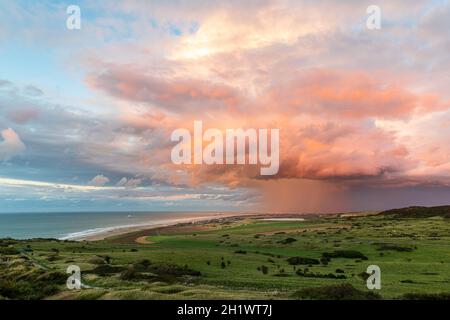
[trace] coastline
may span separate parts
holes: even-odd
[[[168,227],[186,223],[203,223],[214,220],[246,216],[250,214],[232,212],[234,213],[219,213],[212,215],[204,216],[169,219],[162,221],[145,223],[141,224],[112,227],[87,230],[79,232],[60,238],[60,240],[83,241],[97,241],[104,240],[108,238],[146,230],[150,231],[154,229]]]
[[[165,228],[186,224],[201,224],[222,222],[225,220],[240,220],[248,218],[265,220],[268,221],[303,221],[312,217],[317,217],[321,215],[313,214],[289,213],[288,214],[276,213],[247,213],[230,212],[226,213],[218,213],[213,215],[205,216],[170,219],[166,222],[142,224],[143,225],[126,226],[111,228],[111,230],[104,230],[91,234],[87,234],[77,237],[72,237],[67,240],[76,241],[99,241],[114,237],[125,236],[131,234],[149,233],[155,230]],[[329,217],[331,215],[325,215]]]

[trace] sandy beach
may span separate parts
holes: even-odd
[[[151,230],[157,228],[173,226],[178,224],[187,223],[195,223],[206,222],[219,219],[229,218],[233,217],[250,215],[251,214],[239,213],[217,213],[213,215],[210,215],[172,219],[168,219],[164,221],[152,222],[145,224],[136,225],[128,226],[120,226],[109,228],[102,229],[97,231],[93,230],[92,233],[88,234],[84,232],[79,236],[74,235],[74,236],[65,238],[68,240],[83,241],[96,241],[103,240],[107,238],[126,234],[141,231],[147,230]]]

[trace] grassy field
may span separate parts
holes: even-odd
[[[0,241],[0,299],[233,299],[359,299],[450,298],[450,219],[444,215],[414,215],[382,214],[357,217],[320,217],[299,221],[266,221],[250,218],[206,224],[193,224],[140,232],[96,242],[79,242],[38,239],[23,241],[4,239]],[[81,268],[83,284],[92,287],[77,291],[69,291],[65,285],[67,277],[66,270],[69,265],[77,265]],[[381,290],[367,290],[365,281],[367,266],[374,264],[381,268]]]

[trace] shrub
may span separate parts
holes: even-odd
[[[415,283],[413,280],[408,279],[404,280],[399,281],[402,283],[412,284]]]
[[[344,284],[334,285],[312,288],[306,288],[295,292],[292,296],[293,298],[302,299],[325,300],[376,300],[381,299],[381,296],[373,292],[369,292],[356,289],[349,282]]]
[[[99,265],[106,264],[106,262],[104,258],[99,256],[95,256],[91,258],[87,261],[87,262],[91,264]]]
[[[358,251],[354,250],[336,250],[335,252],[329,253],[325,252],[322,256],[329,261],[332,258],[344,258],[355,259],[368,260],[368,258],[362,253]]]
[[[243,250],[237,250],[235,251],[234,252],[234,253],[239,254],[247,254],[247,251]]]
[[[8,247],[0,247],[0,254],[7,255],[15,255],[21,253],[15,247],[11,246],[6,246]]]
[[[127,269],[126,268],[122,266],[114,266],[108,265],[104,264],[106,265],[99,265],[93,269],[85,272],[87,273],[96,274],[100,276],[105,276],[121,272],[122,272]]]
[[[447,292],[443,293],[433,293],[429,294],[425,293],[409,293],[405,294],[400,298],[407,300],[450,300],[450,292]]]
[[[346,279],[346,276],[341,274],[342,275],[336,275],[331,273],[325,274],[309,272],[308,269],[303,270],[301,269],[300,269],[296,271],[296,274],[303,277],[312,278],[319,278],[338,279]]]
[[[286,239],[279,241],[278,242],[278,243],[283,244],[289,244],[294,242],[297,241],[296,239],[292,238],[286,238]]]
[[[320,263],[318,259],[301,257],[290,257],[292,258],[288,258],[287,261],[290,265],[316,265]]]
[[[393,244],[378,244],[379,247],[376,249],[379,251],[388,251],[386,250],[401,252],[411,252],[415,249],[411,247],[397,245]]]
[[[260,267],[261,272],[265,275],[268,274],[269,268],[267,266],[263,265]]]
[[[151,265],[153,263],[148,259],[143,259],[133,264],[134,269],[138,271],[147,271]]]
[[[129,281],[138,280],[142,279],[142,274],[138,273],[134,268],[131,267],[121,273],[120,278],[120,279]]]

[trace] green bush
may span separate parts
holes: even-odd
[[[279,241],[278,242],[278,243],[283,244],[289,244],[294,242],[297,241],[295,238],[286,238],[286,239]]]
[[[99,256],[95,256],[91,258],[87,261],[87,262],[91,264],[100,265],[106,264],[106,262],[104,258]]]
[[[4,247],[0,247],[0,254],[5,255],[15,255],[21,253],[15,247],[11,246],[8,246]]]
[[[317,273],[310,272],[308,269],[302,270],[303,269],[298,269],[296,272],[296,274],[303,277],[312,278],[319,278],[338,279],[346,279],[346,276],[342,274],[338,275],[336,275],[332,273],[325,274]]]
[[[378,244],[379,247],[376,249],[379,251],[388,251],[406,252],[411,252],[415,249],[413,247],[403,246],[391,244]]]
[[[430,294],[424,293],[412,293],[404,294],[401,299],[410,300],[450,300],[450,292],[445,292],[447,293],[434,293]]]
[[[267,266],[263,265],[260,267],[261,272],[265,275],[268,274],[269,268]]]
[[[86,273],[95,274],[101,276],[105,276],[122,272],[126,270],[126,268],[122,266],[114,266],[108,265],[104,264],[106,265],[99,265],[93,269],[88,271],[86,271]]]
[[[301,257],[290,257],[292,258],[288,258],[287,261],[290,265],[316,265],[320,263],[318,259]]]
[[[373,292],[369,292],[356,289],[349,282],[344,284],[334,285],[312,288],[306,288],[295,292],[292,296],[294,298],[301,299],[324,300],[376,300],[381,299],[381,296]]]
[[[368,260],[368,258],[362,253],[358,251],[354,250],[336,250],[336,251],[329,253],[325,252],[322,256],[329,261],[332,258],[342,258],[355,259]]]

